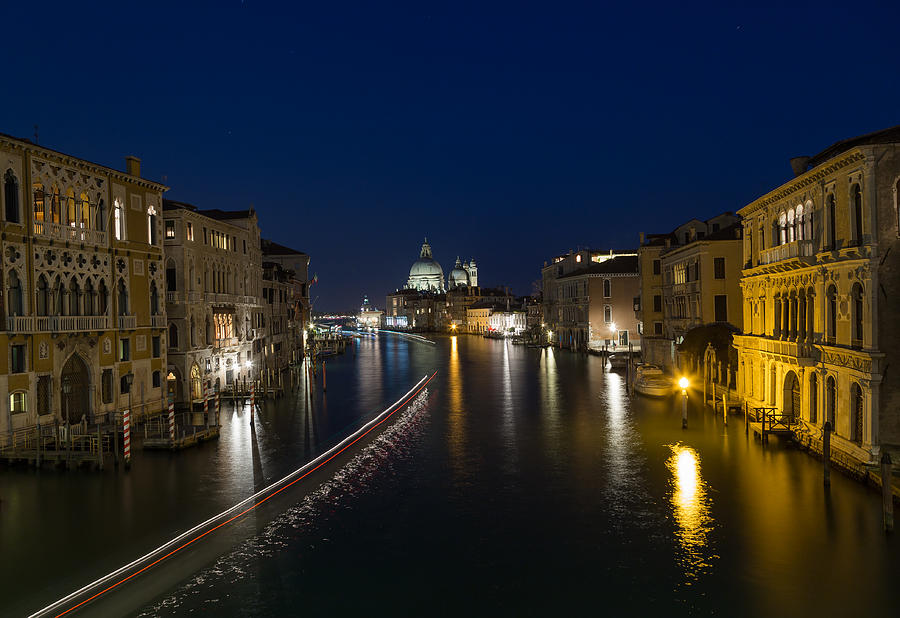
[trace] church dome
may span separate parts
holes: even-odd
[[[469,276],[466,270],[462,266],[460,258],[458,256],[457,258],[455,266],[449,275],[448,282],[448,287],[452,289],[461,286],[469,286]]]
[[[414,262],[410,269],[409,279],[407,285],[408,288],[420,290],[428,290],[440,292],[444,292],[444,280],[442,268],[438,262],[433,259],[431,248],[426,239],[421,249],[419,259]]]

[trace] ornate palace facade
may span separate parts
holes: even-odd
[[[40,423],[93,421],[131,405],[136,416],[161,410],[165,402],[165,371],[166,367],[164,285],[161,218],[163,185],[140,178],[140,160],[128,156],[125,173],[44,148],[25,140],[0,135],[0,175],[2,179],[2,239],[0,243],[3,303],[0,342],[5,352],[0,359],[0,394],[5,408],[0,416],[0,432]]]
[[[237,381],[256,379],[260,374],[260,356],[263,349],[266,330],[262,299],[262,263],[257,215],[253,209],[236,211],[202,210],[185,203],[165,199],[166,299],[169,338],[168,357],[177,403],[187,405],[201,401],[206,387],[225,389]]]
[[[830,420],[835,432],[831,445],[855,462],[873,462],[883,444],[900,444],[900,321],[894,302],[900,289],[897,188],[900,181],[900,127],[837,143],[815,157],[792,160],[797,177],[740,210],[744,219],[742,295],[744,335],[734,337],[739,356],[739,387],[748,405],[776,407],[800,418],[799,439],[817,445],[825,422]]]

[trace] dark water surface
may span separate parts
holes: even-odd
[[[764,450],[734,417],[727,428],[710,413],[691,408],[689,430],[682,431],[679,402],[628,398],[622,375],[603,370],[600,359],[470,337],[439,338],[435,346],[385,336],[358,341],[354,350],[327,363],[328,393],[323,397],[320,381],[309,398],[304,386],[290,397],[265,406],[252,432],[245,412],[225,406],[222,439],[179,454],[139,453],[130,472],[0,470],[0,616],[31,612],[143,553],[290,472],[397,399],[425,374],[438,370],[425,398],[349,461],[280,496],[89,608],[88,614],[354,614],[393,615],[607,613],[685,615],[897,615],[900,611],[900,541],[882,534],[879,495],[836,473],[829,491],[822,487],[820,462],[773,440]]]

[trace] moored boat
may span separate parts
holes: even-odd
[[[637,392],[646,396],[659,397],[663,397],[671,395],[674,391],[672,379],[664,374],[660,368],[654,365],[645,364],[637,367],[635,374],[634,390]]]

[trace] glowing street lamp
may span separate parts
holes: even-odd
[[[687,389],[689,385],[689,381],[687,377],[684,376],[679,379],[679,385],[682,390],[682,428],[685,429],[687,428]]]

